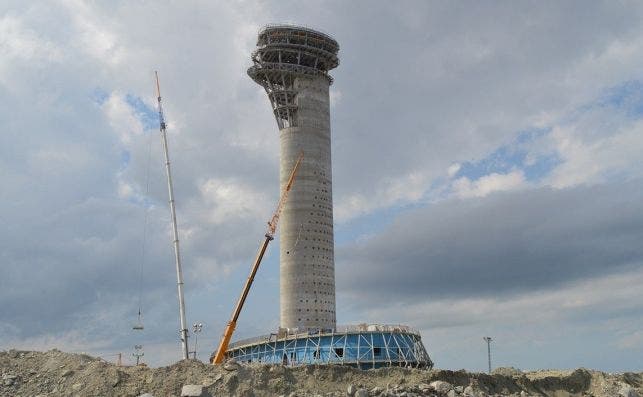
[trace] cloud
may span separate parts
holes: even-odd
[[[200,188],[203,199],[207,204],[211,206],[209,218],[210,222],[215,224],[219,224],[239,218],[244,218],[250,216],[256,218],[269,214],[269,209],[266,204],[268,203],[267,195],[254,189],[250,186],[241,184],[231,179],[227,180],[209,179],[201,184]]]
[[[112,129],[119,137],[123,144],[129,144],[133,135],[142,135],[144,130],[143,125],[139,117],[137,117],[130,105],[125,101],[125,96],[116,92],[110,95],[102,105],[107,118]]]
[[[427,348],[440,368],[475,368],[483,372],[486,367],[486,347],[481,336],[491,335],[494,340],[492,347],[493,366],[515,366],[523,369],[552,368],[599,367],[614,371],[623,368],[623,363],[636,358],[643,349],[640,330],[643,325],[643,308],[641,304],[641,290],[637,287],[642,279],[643,273],[640,268],[632,271],[583,279],[555,286],[546,286],[532,291],[518,291],[510,296],[497,296],[471,297],[463,296],[428,298],[397,302],[387,305],[371,305],[362,307],[360,320],[368,322],[380,322],[412,324],[419,329]]]
[[[447,168],[447,173],[449,177],[452,177],[456,175],[461,168],[461,164],[457,163],[454,163]]]
[[[483,197],[493,192],[517,189],[525,184],[525,179],[523,173],[519,170],[505,174],[492,173],[473,181],[466,177],[461,177],[453,182],[453,188],[457,196],[462,198],[475,197]]]
[[[395,299],[402,301],[459,296],[511,295],[517,291],[527,291],[603,274],[610,274],[642,265],[643,252],[635,242],[643,237],[643,209],[639,204],[643,195],[639,179],[625,184],[580,187],[558,190],[549,188],[527,189],[459,200],[452,199],[409,211],[398,217],[392,224],[370,239],[339,249],[337,255],[338,285],[354,299],[368,297],[367,302]],[[383,287],[389,292],[385,297],[378,293]]]
[[[639,349],[643,348],[643,332],[639,330],[631,332],[629,335],[623,337],[617,341],[616,345],[621,349],[626,350],[635,349]]]
[[[366,309],[365,315],[371,320],[386,318],[403,322],[410,322],[419,328],[434,330],[484,324],[516,323],[521,322],[533,325],[547,323],[573,322],[577,320],[590,321],[617,317],[628,318],[630,312],[643,312],[641,304],[641,290],[635,286],[643,279],[643,270],[638,269],[633,271],[588,278],[565,283],[563,288],[546,286],[530,291],[515,293],[509,300],[505,296],[457,297],[450,297],[434,299],[421,299],[381,309],[374,306]],[[641,347],[638,332],[634,333],[620,339],[618,343],[621,348],[629,343],[632,348]],[[423,313],[431,313],[431,316],[422,316]],[[527,318],[524,313],[530,313]]]

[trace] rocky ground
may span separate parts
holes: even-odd
[[[610,374],[582,369],[571,371],[546,371],[524,372],[510,368],[499,368],[491,375],[458,371],[391,368],[364,371],[338,366],[317,366],[287,367],[273,365],[251,366],[228,363],[223,366],[214,366],[191,360],[185,360],[163,368],[133,367],[119,367],[104,360],[86,355],[64,353],[57,350],[37,352],[11,350],[0,353],[0,396],[133,396],[157,397],[166,396],[351,396],[357,397],[380,396],[397,396],[402,397],[425,396],[447,397],[534,396],[562,397],[575,396],[614,397],[643,397],[643,373]]]

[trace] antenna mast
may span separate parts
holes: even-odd
[[[186,323],[183,285],[184,285],[182,272],[176,216],[175,204],[172,181],[167,139],[166,128],[162,106],[159,80],[157,71],[155,71],[158,107],[161,137],[163,144],[169,196],[169,203],[171,214],[173,233],[173,242],[175,257],[179,306],[180,322],[180,328],[179,332],[182,348],[183,359],[188,359],[188,332]]]

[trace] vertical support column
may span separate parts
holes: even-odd
[[[317,329],[335,329],[335,311],[334,251],[332,195],[331,147],[328,80],[323,77],[305,77],[297,77],[294,85],[297,107],[296,126],[280,130],[281,152],[280,174],[281,186],[285,184],[299,152],[303,150],[306,155],[298,175],[298,182],[294,187],[284,210],[280,232],[280,273],[281,289],[280,293],[281,323],[282,328]]]

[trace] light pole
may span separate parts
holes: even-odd
[[[203,324],[201,323],[194,323],[193,326],[193,331],[195,339],[195,342],[193,354],[193,358],[196,359],[197,353],[197,347],[198,335],[202,330]]]
[[[144,356],[144,352],[140,351],[142,350],[142,345],[135,345],[134,348],[135,348],[135,352],[132,355],[136,357],[136,363],[137,367],[139,365],[140,357]]]
[[[491,374],[491,357],[490,344],[492,340],[492,338],[487,336],[482,338],[487,342],[488,358],[488,373]]]

